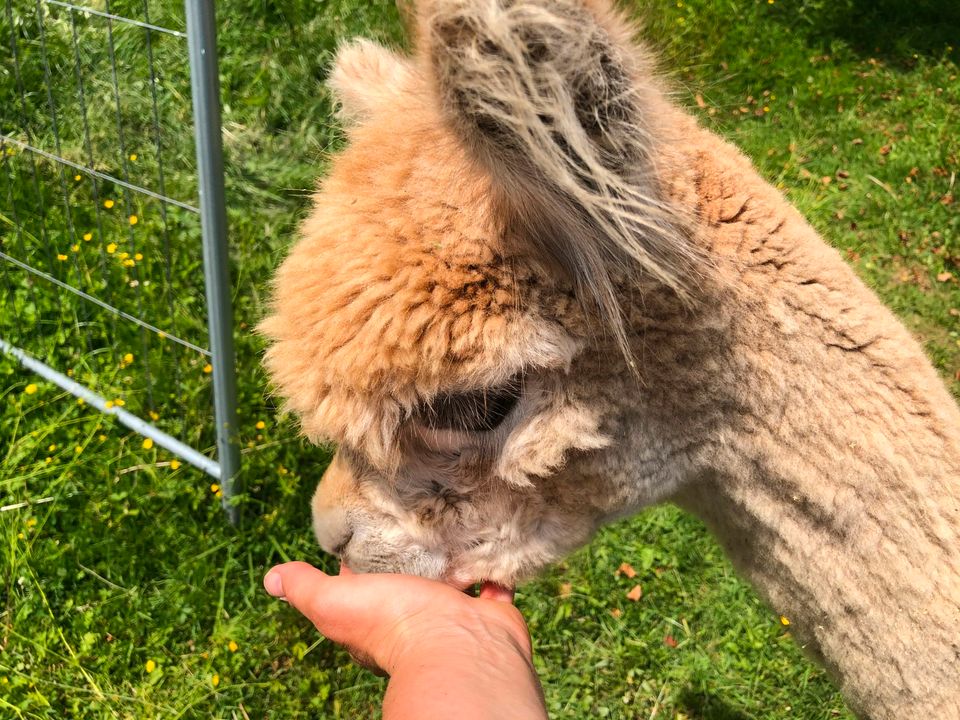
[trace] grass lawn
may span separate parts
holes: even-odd
[[[287,607],[265,596],[259,581],[270,563],[300,558],[333,569],[312,540],[307,502],[329,454],[299,441],[295,422],[277,416],[258,362],[263,343],[251,330],[263,313],[268,277],[289,245],[312,183],[341,139],[320,83],[337,41],[356,34],[402,44],[397,12],[387,0],[220,0],[219,19],[235,306],[237,318],[246,519],[242,527],[227,526],[210,479],[0,356],[0,506],[51,497],[52,501],[0,512],[0,718],[349,718],[377,716],[384,682],[361,670]],[[679,101],[747,152],[767,178],[783,190],[920,338],[955,395],[960,397],[960,224],[955,180],[960,167],[959,6],[951,0],[649,0],[643,10],[651,40],[661,51]],[[736,576],[698,520],[662,506],[602,531],[591,545],[520,589],[517,603],[528,619],[552,718],[827,719],[851,717],[821,670],[808,663],[784,626]],[[154,116],[145,36],[88,18],[71,25],[67,11],[49,4],[44,47],[37,40],[33,2],[10,0],[0,18],[0,131],[54,150],[48,103],[57,106],[61,152],[86,165],[84,122],[76,103],[78,75],[86,88],[88,144],[102,171],[156,188],[162,164],[166,194],[195,202],[185,46],[177,37],[153,34],[151,47],[159,96]],[[0,249],[198,343],[205,339],[196,217],[68,173],[10,146],[0,167]],[[0,337],[11,339],[199,447],[211,447],[209,379],[203,355],[97,312],[0,261]],[[114,0],[109,11],[182,29],[182,9],[171,0]],[[53,77],[51,97],[42,90],[44,51]],[[20,38],[17,75],[9,47],[12,36]],[[616,572],[623,561],[636,568],[633,580]],[[125,90],[119,103],[112,94],[114,76]],[[639,602],[626,596],[639,583]]]

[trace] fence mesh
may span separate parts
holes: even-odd
[[[106,399],[106,409],[121,408],[185,444],[209,455],[216,442],[216,425],[212,421],[214,360],[207,331],[209,319],[205,295],[201,220],[185,13],[180,5],[150,0],[115,1],[88,8],[58,0],[0,0],[4,3],[0,63],[0,337]]]

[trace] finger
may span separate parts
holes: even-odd
[[[514,599],[515,593],[514,588],[501,585],[491,582],[484,582],[479,593],[480,598],[501,602],[512,603]]]
[[[343,576],[330,576],[304,562],[290,562],[276,566],[270,570],[264,580],[264,585],[267,591],[286,600],[312,622],[322,634],[335,642],[355,646],[361,644],[368,632],[377,626],[385,613],[389,613],[389,603],[385,604],[382,592],[375,584],[362,581],[365,577],[350,574]]]
[[[340,565],[339,574],[341,576],[351,576],[355,574],[346,564],[345,562],[341,561]]]

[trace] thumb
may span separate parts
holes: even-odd
[[[355,645],[365,634],[365,630],[376,621],[374,609],[381,609],[383,604],[375,589],[362,582],[358,582],[358,577],[350,573],[340,576],[330,576],[305,562],[295,561],[275,566],[268,571],[263,580],[264,588],[270,595],[287,601],[315,625],[318,630],[329,639],[340,644]]]

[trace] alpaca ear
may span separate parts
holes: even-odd
[[[572,279],[581,301],[596,308],[626,353],[626,336],[613,275],[623,271],[645,273],[683,294],[698,255],[684,230],[684,215],[663,201],[653,162],[657,149],[654,115],[662,100],[642,52],[632,44],[630,25],[598,0],[425,0],[419,8],[419,49],[432,74],[435,92],[445,119],[491,176],[506,238],[526,245]]]
[[[343,45],[339,48],[327,81],[329,87],[340,105],[340,116],[347,122],[359,123],[370,116],[377,108],[387,106],[411,85],[412,67],[408,60],[369,40],[359,39]]]

